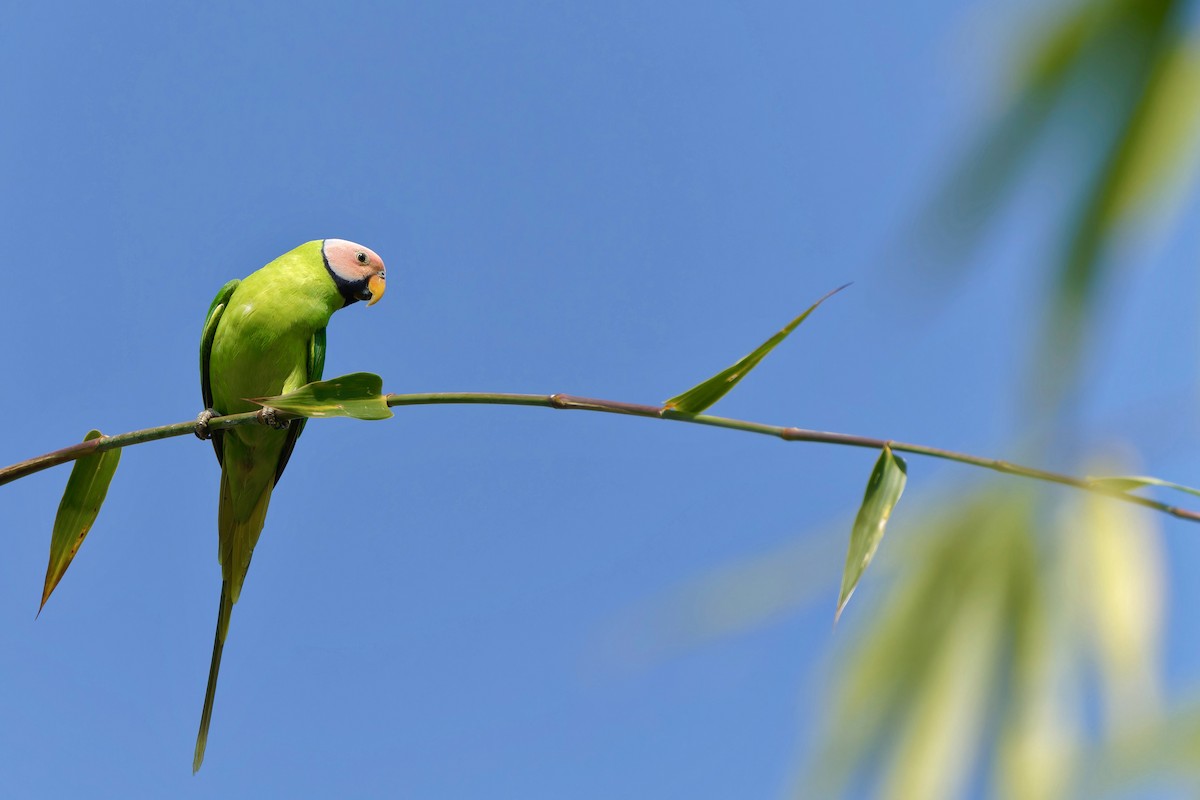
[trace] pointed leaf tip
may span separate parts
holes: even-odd
[[[1178,491],[1200,497],[1200,489],[1198,489],[1149,476],[1106,476],[1104,477],[1088,477],[1087,482],[1090,487],[1108,491],[1129,492],[1149,486],[1156,486]]]
[[[366,420],[386,419],[394,416],[382,391],[382,380],[380,376],[365,372],[351,374],[323,381],[312,382],[292,392],[273,397],[247,398],[253,403],[305,418],[344,417]]]
[[[884,534],[887,522],[904,489],[907,477],[905,461],[885,446],[872,471],[863,500],[852,529],[835,616],[835,624],[844,610],[862,575],[872,559]]]
[[[723,397],[796,328],[825,300],[852,284],[847,283],[829,292],[753,351],[729,367],[690,389],[666,401],[663,406],[664,409],[693,414],[701,413],[713,405]]]
[[[38,612],[39,616],[51,594],[62,578],[97,517],[120,459],[121,449],[92,453],[76,460],[69,477],[55,518],[43,593]],[[99,430],[92,430],[84,438],[84,442],[103,437]]]

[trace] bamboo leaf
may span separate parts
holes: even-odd
[[[1106,727],[1112,730],[1134,730],[1158,715],[1162,693],[1160,653],[1163,639],[1163,611],[1166,603],[1164,542],[1156,521],[1141,509],[1107,502],[1102,495],[1087,494],[1072,496],[1065,518],[1072,535],[1063,539],[1065,562],[1071,571],[1070,584],[1080,606],[1073,627],[1082,634],[1096,664],[1095,680],[1101,701],[1100,707]]]
[[[791,796],[821,798],[853,796],[863,782],[864,769],[876,772],[882,780],[893,780],[902,758],[916,757],[929,766],[937,757],[924,758],[912,749],[913,738],[925,738],[932,747],[946,729],[938,730],[936,709],[954,702],[979,707],[970,691],[995,692],[999,674],[1010,680],[1015,668],[1005,660],[1021,642],[1012,628],[1022,603],[1037,600],[1037,592],[1015,594],[1026,587],[1020,576],[1040,566],[1029,540],[1030,494],[1019,484],[1003,491],[989,490],[957,495],[953,503],[937,503],[914,524],[923,534],[895,540],[876,566],[899,578],[883,598],[877,597],[856,636],[843,638],[836,676],[825,692],[826,719],[808,768],[801,773]],[[975,764],[996,736],[996,716],[985,713],[981,719],[973,713],[947,722],[960,742],[976,742],[976,749],[962,756]],[[962,651],[965,630],[977,625],[967,652],[988,640],[1001,642],[1000,657],[981,669],[948,662],[977,656]],[[886,792],[878,779],[876,797],[954,797],[965,792],[912,795]],[[972,688],[946,675],[966,669],[975,681]],[[950,774],[957,766],[942,761],[941,766]],[[947,694],[957,694],[957,700],[944,699]]]
[[[1101,92],[1111,100],[1082,126],[1096,142],[1105,142],[1102,160],[1091,170],[1090,186],[1077,197],[1062,256],[1057,267],[1055,297],[1048,318],[1051,329],[1042,335],[1057,346],[1045,349],[1035,380],[1046,406],[1060,403],[1071,382],[1077,380],[1088,314],[1093,311],[1097,290],[1108,274],[1104,253],[1123,218],[1152,199],[1163,196],[1173,175],[1186,175],[1188,164],[1164,162],[1156,151],[1161,150],[1167,159],[1194,149],[1186,134],[1192,115],[1187,60],[1177,61],[1176,15],[1172,10],[1179,0],[1143,0],[1115,3],[1112,14],[1103,19],[1104,35],[1098,40],[1092,67],[1084,70],[1081,91]]]
[[[852,530],[835,617],[836,622],[852,595],[863,573],[873,557],[884,534],[887,522],[903,491],[906,481],[906,465],[903,459],[893,454],[890,448],[885,446],[871,474],[864,497]]]
[[[1092,797],[1136,796],[1136,791],[1150,785],[1178,784],[1182,787],[1195,786],[1200,779],[1200,707],[1193,700],[1178,704],[1156,718],[1122,732],[1124,736],[1108,737],[1089,752],[1084,752],[1080,769],[1082,788],[1075,796]]]
[[[1153,77],[1140,104],[1129,121],[1128,143],[1111,186],[1111,197],[1106,208],[1106,226],[1137,216],[1157,200],[1172,208],[1184,199],[1182,190],[1189,184],[1200,158],[1196,135],[1200,127],[1200,109],[1193,100],[1200,91],[1200,42],[1184,40],[1163,45],[1154,67]]]
[[[827,293],[782,329],[749,354],[724,370],[699,384],[665,402],[664,408],[685,413],[700,413],[712,406],[733,388],[737,383],[794,330],[824,301],[850,284],[846,284]]]
[[[292,392],[274,397],[248,398],[253,403],[305,418],[344,417],[367,420],[387,419],[394,416],[382,394],[382,378],[370,373],[354,373],[324,381],[312,382]]]
[[[1129,492],[1148,486],[1157,486],[1182,492],[1196,496],[1200,496],[1200,489],[1190,487],[1149,476],[1114,476],[1112,477],[1090,477],[1086,480],[1090,486],[1097,488],[1123,492]]]
[[[929,657],[925,672],[917,684],[907,687],[912,694],[904,700],[905,708],[893,739],[879,798],[948,798],[964,796],[975,772],[981,745],[988,733],[992,693],[1004,663],[1008,602],[1005,572],[999,570],[983,571],[977,584],[957,601],[957,606]],[[929,624],[926,618],[917,624]]]
[[[120,459],[121,448],[94,453],[76,460],[69,477],[56,516],[53,528],[48,565],[39,613],[64,574],[96,519]],[[92,430],[84,438],[85,443],[103,436],[98,430]]]

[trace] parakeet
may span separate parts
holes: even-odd
[[[385,265],[377,254],[365,247],[339,238],[310,241],[283,255],[242,280],[232,280],[222,288],[210,306],[203,331],[200,353],[201,387],[206,410],[197,423],[197,434],[204,435],[210,417],[255,410],[259,407],[245,399],[280,395],[322,378],[325,354],[326,327],[334,311],[363,299],[371,306],[385,294]],[[231,608],[236,603],[264,521],[272,491],[283,472],[305,423],[300,419],[280,426],[248,425],[210,433],[221,471],[218,522],[222,587],[212,659],[192,768],[196,772],[203,761],[221,657],[229,626]]]

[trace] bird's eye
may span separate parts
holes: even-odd
[[[356,253],[356,259],[358,263],[363,264],[367,264],[369,260],[367,254],[360,251]]]

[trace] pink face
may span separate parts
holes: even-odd
[[[358,300],[366,300],[371,306],[384,295],[386,274],[383,261],[375,252],[361,245],[343,239],[325,239],[323,245],[323,253],[329,270],[343,295],[348,303]]]

